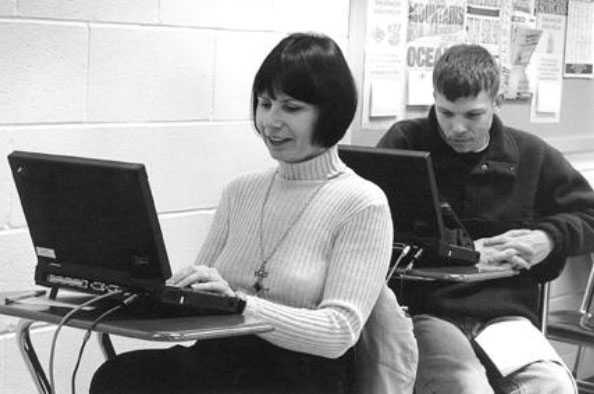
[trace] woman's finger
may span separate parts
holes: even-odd
[[[178,271],[175,272],[172,276],[167,282],[167,284],[174,285],[175,285],[181,280],[189,275],[194,272],[193,266],[187,266]]]
[[[204,291],[216,293],[225,295],[230,296],[234,296],[235,294],[226,281],[211,281],[213,282],[194,283],[191,287],[196,290],[200,291]]]
[[[169,282],[170,285],[182,287],[188,286],[195,282],[207,281],[212,280],[211,270],[209,267],[202,265],[193,265],[185,268],[181,270],[172,277]]]

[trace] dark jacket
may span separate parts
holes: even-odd
[[[441,196],[448,201],[460,218],[473,239],[497,235],[514,228],[542,229],[552,238],[554,247],[550,255],[541,263],[515,277],[477,283],[420,283],[407,282],[404,286],[404,302],[413,314],[428,313],[445,317],[472,317],[482,320],[508,315],[524,316],[537,323],[538,283],[552,280],[562,272],[567,256],[582,254],[594,250],[594,192],[582,175],[572,167],[560,152],[534,135],[505,126],[496,115],[490,131],[490,141],[487,149],[479,153],[457,153],[446,144],[440,135],[434,108],[431,108],[428,117],[401,121],[393,125],[378,143],[378,147],[430,151]]]

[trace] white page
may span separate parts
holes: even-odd
[[[504,377],[523,367],[533,362],[544,360],[551,360],[563,363],[561,359],[552,346],[540,331],[526,319],[522,318],[515,318],[511,319],[499,321],[491,324],[485,328],[475,337],[475,341],[483,350]]]

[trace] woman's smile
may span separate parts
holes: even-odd
[[[276,146],[280,146],[292,140],[289,138],[271,135],[267,135],[266,138],[271,145]]]
[[[316,156],[326,149],[312,143],[313,134],[319,115],[319,111],[317,106],[296,99],[280,91],[274,91],[272,95],[265,92],[258,95],[258,101],[255,115],[257,127],[272,157],[283,162],[300,162]]]

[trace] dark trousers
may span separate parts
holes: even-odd
[[[352,349],[339,359],[330,359],[287,350],[271,344],[255,336],[241,336],[239,337],[201,341],[190,347],[176,346],[168,349],[150,350],[142,350],[125,353],[105,362],[96,372],[91,383],[90,394],[135,393],[149,393],[252,394],[282,393],[307,394],[345,394],[349,392],[354,360]]]

